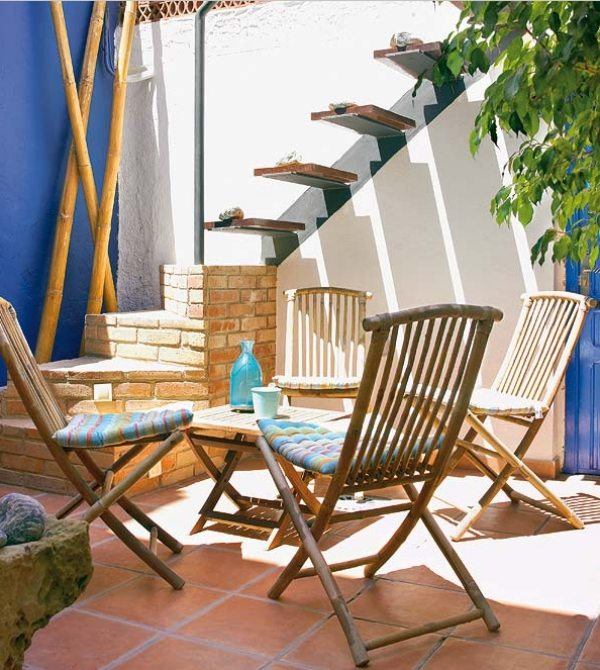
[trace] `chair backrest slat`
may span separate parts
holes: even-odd
[[[17,389],[26,408],[43,438],[48,439],[58,430],[66,425],[66,419],[50,387],[44,377],[33,355],[17,320],[15,310],[8,302],[0,298],[0,354],[5,361],[11,378]]]
[[[287,314],[285,356],[285,375],[289,377],[293,376],[321,378],[326,377],[360,377],[364,368],[365,334],[361,326],[366,314],[366,302],[372,296],[368,292],[332,287],[313,287],[286,291],[287,303]]]
[[[570,359],[581,333],[587,312],[592,304],[585,296],[559,291],[550,291],[523,295],[523,305],[516,329],[501,367],[492,385],[494,390],[528,399],[540,403],[547,408],[551,406]]]
[[[441,473],[453,447],[465,416],[494,320],[499,320],[503,314],[494,308],[462,305],[437,305],[376,316],[365,320],[365,329],[372,333],[364,374],[336,473],[337,486],[383,485],[401,479],[434,479]]]

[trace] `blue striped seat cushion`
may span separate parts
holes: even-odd
[[[259,427],[271,449],[293,464],[303,469],[327,475],[334,475],[345,438],[345,432],[336,432],[325,426],[317,424],[273,419],[258,420]],[[431,451],[431,445],[428,439],[425,448],[426,453]],[[389,452],[386,448],[381,458],[387,458]],[[412,453],[417,453],[418,445],[414,445]]]
[[[167,435],[176,430],[186,429],[190,425],[193,418],[193,412],[187,409],[170,410],[166,409],[146,412],[140,412],[116,414],[79,414],[74,416],[66,427],[56,432],[53,436],[54,440],[60,445],[67,448],[99,448],[126,443],[140,439]]]

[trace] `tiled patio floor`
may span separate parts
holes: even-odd
[[[353,667],[337,623],[315,578],[294,583],[279,602],[270,601],[265,595],[280,566],[285,564],[294,548],[288,545],[267,553],[263,540],[209,530],[191,537],[186,535],[211,484],[201,481],[138,497],[138,502],[186,545],[183,553],[168,560],[187,581],[186,587],[177,593],[156,577],[109,533],[100,521],[93,525],[91,534],[95,564],[93,580],[79,601],[37,634],[25,660],[28,670],[89,670],[118,668],[125,670],[345,669]],[[600,601],[600,482],[575,477],[551,484],[554,490],[571,501],[588,523],[584,531],[571,530],[563,522],[523,506],[519,508],[500,502],[484,515],[475,533],[456,547],[492,603],[503,627],[498,634],[488,633],[481,620],[372,652],[371,667],[377,670],[420,668],[431,670],[600,670],[600,624],[596,623]],[[367,637],[462,612],[470,603],[424,529],[419,528],[373,583],[361,577],[360,569],[339,574],[341,587]],[[329,555],[338,559],[378,547],[398,523],[398,515],[339,528],[325,540]],[[474,474],[460,474],[445,481],[434,504],[439,521],[448,533],[457,514],[448,502],[473,503],[486,484]],[[272,486],[258,463],[249,462],[238,478],[239,488],[264,491]],[[51,512],[63,501],[57,496],[35,493]]]

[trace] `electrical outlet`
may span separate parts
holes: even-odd
[[[95,401],[112,401],[112,384],[108,383],[106,384],[94,384],[93,389],[93,397]]]

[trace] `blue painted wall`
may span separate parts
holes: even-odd
[[[70,133],[60,67],[48,5],[44,2],[0,2],[0,295],[13,303],[32,349],[35,345],[48,273],[55,224],[70,140]],[[80,346],[93,251],[83,196],[80,189],[75,216],[63,306],[53,359],[77,356]],[[113,78],[107,66],[112,55],[112,38],[103,40],[99,57],[88,134],[88,143],[99,194],[101,189],[109,125]],[[81,66],[92,2],[65,2],[64,6],[76,76]],[[119,2],[108,2],[111,26],[115,25]],[[116,220],[114,220],[111,250],[114,271],[116,267]],[[0,360],[0,386],[5,382],[5,368]]]

